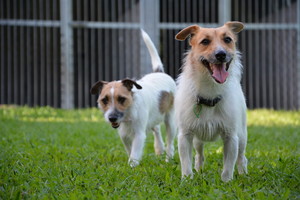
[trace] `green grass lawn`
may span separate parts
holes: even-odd
[[[116,130],[112,129],[109,124],[105,123],[101,113],[95,109],[63,110],[46,107],[40,108],[14,107],[1,106],[0,111],[0,199],[300,199],[300,112],[275,111],[267,110],[254,110],[248,112],[248,143],[246,155],[249,161],[248,169],[249,175],[239,176],[235,169],[234,180],[228,183],[223,183],[220,176],[222,168],[222,142],[207,143],[205,150],[206,160],[205,167],[202,173],[196,173],[193,180],[181,181],[180,164],[176,144],[176,152],[174,160],[169,163],[164,163],[164,158],[155,156],[153,146],[153,135],[149,134],[147,139],[141,164],[133,170],[127,164],[128,159]]]

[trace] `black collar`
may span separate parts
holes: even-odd
[[[219,94],[216,98],[212,99],[206,99],[198,95],[197,98],[197,105],[198,105],[202,104],[210,107],[214,107],[222,98],[221,94],[220,96]]]

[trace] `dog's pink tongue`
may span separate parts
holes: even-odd
[[[211,65],[212,71],[213,72],[212,76],[217,82],[222,84],[223,83],[225,82],[229,74],[226,70],[226,64],[224,63],[222,64],[213,64]]]

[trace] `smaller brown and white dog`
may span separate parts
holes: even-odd
[[[138,81],[127,79],[109,82],[99,81],[92,86],[91,91],[92,94],[99,94],[98,103],[99,108],[103,111],[106,121],[110,123],[113,128],[118,128],[118,132],[129,157],[129,165],[133,167],[137,166],[141,159],[147,131],[152,130],[154,135],[154,143],[155,153],[158,155],[163,154],[165,149],[161,134],[160,125],[161,122],[165,122],[166,128],[166,144],[167,142],[166,152],[167,156],[166,161],[173,157],[174,153],[174,139],[176,135],[173,100],[174,98],[176,87],[175,81],[168,75],[163,72],[163,65],[156,49],[148,34],[142,30],[142,36],[150,53],[152,63],[153,73],[148,74]]]
[[[182,41],[189,37],[191,49],[186,55],[182,73],[178,79],[178,87],[175,99],[176,114],[176,118],[179,131],[178,140],[179,153],[181,164],[182,176],[193,176],[192,167],[192,146],[196,149],[195,162],[195,168],[198,172],[204,163],[204,142],[213,141],[220,136],[223,140],[224,144],[224,165],[221,177],[223,181],[227,182],[233,178],[233,170],[237,160],[238,170],[240,174],[247,173],[247,160],[245,156],[245,151],[247,140],[246,111],[246,105],[240,82],[241,81],[242,67],[239,53],[236,48],[237,35],[244,27],[242,23],[238,22],[227,22],[224,26],[216,28],[205,28],[194,25],[186,28],[182,30],[176,35],[176,39]]]

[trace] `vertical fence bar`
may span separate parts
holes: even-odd
[[[281,95],[283,99],[282,101],[281,110],[282,108],[286,110],[288,107],[287,100],[288,102],[289,92],[289,88],[287,87],[288,83],[287,77],[287,68],[285,67],[282,68],[281,78],[283,82]],[[287,9],[285,0],[284,1],[282,0],[281,3],[283,7],[282,8],[281,18],[280,23],[285,24],[283,23],[287,23],[285,20],[286,13],[286,9]],[[287,59],[289,53],[288,53],[285,51],[280,51],[284,54],[282,57],[282,62],[287,64],[291,62],[288,60]],[[288,36],[287,38],[286,32],[289,30],[282,30],[282,41],[286,40],[287,41]],[[286,42],[283,42],[283,47],[284,49],[288,49],[287,44]],[[291,66],[290,63],[289,66]],[[288,45],[290,45],[289,43]]]
[[[297,91],[295,94],[294,90],[295,88],[297,89],[298,86],[296,85],[295,87],[294,83],[297,83],[297,80],[295,76],[298,73],[294,73],[295,69],[297,70],[297,66],[299,65],[297,61],[297,59],[292,59],[294,58],[293,54],[287,54],[287,59],[290,63],[291,66],[293,66],[291,70],[288,70],[287,74],[288,78],[288,86],[287,86],[289,90],[288,105],[288,110],[292,110],[297,109],[297,103],[298,102],[294,103],[297,98],[297,94],[299,90],[296,90]],[[292,45],[295,38],[295,34],[293,34],[297,32],[297,30],[289,30],[288,33],[289,37],[287,39],[288,45],[289,43],[287,50],[289,52],[293,52],[293,46],[295,46],[296,45]],[[297,51],[294,50],[294,55],[298,56]],[[297,49],[297,46],[296,47]],[[298,58],[299,60],[299,57]]]
[[[104,63],[105,77],[104,79],[112,82],[110,74],[111,70],[111,61],[110,57],[111,47],[111,36],[110,29],[104,29],[104,36],[105,40],[104,43],[106,50],[105,48],[104,55]],[[110,21],[109,14],[108,10],[109,11],[110,10],[109,3],[108,1],[104,1],[103,11],[104,13],[104,20],[102,21],[108,22]],[[108,66],[110,67],[107,67]]]
[[[83,47],[83,41],[82,43],[83,38],[83,34],[84,30],[81,28],[77,28],[79,29],[75,29],[76,33],[76,57],[76,79],[77,79],[75,83],[77,85],[76,92],[77,96],[76,97],[77,107],[82,107],[83,105],[83,56],[84,52]],[[81,0],[77,0],[75,4],[76,6],[76,15],[73,17],[77,16],[76,20],[82,20],[82,15],[81,8],[82,10]]]
[[[45,29],[44,27],[40,27],[39,30],[40,37],[39,46],[40,57],[39,66],[40,69],[39,74],[40,79],[39,96],[39,105],[44,106],[46,105],[45,101],[45,97],[47,93],[45,91],[45,69],[46,71],[45,64],[45,49],[47,48],[46,44],[47,42],[44,37]],[[42,1],[39,1],[39,7],[38,5],[39,15],[39,19],[43,20],[45,16],[44,15],[43,8],[44,6]]]
[[[74,88],[73,84],[74,80],[73,74],[74,76],[73,61],[73,35],[72,28],[70,25],[70,23],[72,19],[72,0],[61,0],[60,3],[61,25],[60,30],[61,28],[61,104],[62,108],[69,109],[74,108]]]
[[[172,2],[172,4],[169,0],[168,4],[169,14],[168,16],[169,18],[168,22],[173,22],[177,23],[180,22],[184,22],[186,21],[186,17],[184,14],[185,6],[183,5],[184,1]],[[181,42],[175,40],[174,37],[175,39],[174,31],[171,29],[168,30],[166,30],[167,34],[166,41],[167,39],[167,52],[168,62],[169,72],[172,76],[173,75],[173,71],[171,67],[175,66],[174,49],[175,51],[177,50],[175,46],[177,44]]]
[[[18,27],[14,26],[12,29],[13,37],[12,35],[13,39],[11,44],[13,48],[13,50],[11,53],[13,58],[12,61],[12,66],[11,66],[13,70],[12,73],[12,87],[13,89],[12,96],[13,94],[12,101],[14,104],[18,104],[19,103],[18,100],[18,81],[19,81],[18,77],[18,73],[16,73],[18,70],[18,60],[19,62],[18,54],[18,50],[19,52],[17,37],[18,31]]]
[[[119,29],[117,32],[118,32],[118,40],[119,48],[117,48],[118,50],[119,59],[118,60],[119,73],[120,77],[125,77],[125,69],[126,65],[124,65],[125,61],[124,56],[124,51],[125,47],[124,42],[124,30]],[[117,4],[118,6],[117,10],[118,16],[117,20],[119,21],[117,22],[122,22],[124,21],[124,17],[122,13],[123,9],[123,2],[122,0],[118,0]]]
[[[0,104],[3,103],[5,103],[6,99],[5,98],[6,95],[5,94],[6,83],[5,78],[5,49],[4,51],[5,47],[4,43],[5,41],[5,35],[4,33],[5,29],[2,25],[0,28],[0,61],[0,87],[1,93],[0,100]]]
[[[275,68],[273,66],[274,65],[273,56],[274,43],[273,40],[273,30],[268,30],[268,49],[270,49],[268,52],[268,66],[272,66],[271,67],[268,67],[268,77],[271,77],[269,78],[268,79],[268,94],[269,98],[268,103],[268,108],[274,108],[274,100],[273,95],[274,97],[273,77],[273,70],[271,69]],[[271,12],[272,10],[272,4],[269,4],[268,7],[268,12]],[[272,19],[271,18],[266,22],[271,23],[272,23]]]
[[[298,82],[297,87],[298,102],[296,103],[299,105],[296,105],[299,110],[300,108],[300,63],[299,65],[300,61],[300,1],[297,1],[297,28],[298,26],[297,31],[297,56],[298,60],[297,65],[297,78]]]
[[[118,66],[117,59],[119,58],[118,51],[117,52],[118,46],[118,39],[117,41],[118,35],[117,36],[118,31],[116,30],[112,30],[111,37],[116,39],[112,39],[111,43],[112,47],[111,55],[113,55],[116,59],[112,59],[112,79],[115,80],[119,79]],[[112,7],[117,4],[115,0],[111,0],[111,8],[110,6],[111,13],[110,11],[111,17],[111,21],[113,22],[117,22],[116,14],[116,10]]]
[[[11,27],[7,27],[6,35],[6,39],[7,55],[6,60],[7,58],[7,67],[6,65],[7,71],[7,102],[11,103],[12,101],[13,103],[12,94],[12,81],[11,83],[12,77],[12,61],[11,56],[12,52],[10,43],[12,42],[11,37],[12,34],[11,29],[12,29]],[[7,3],[7,16],[11,16],[10,13],[10,3]]]
[[[254,30],[253,32],[254,42],[253,51],[254,49],[253,55],[254,53],[254,58],[255,58],[253,62],[255,67],[254,68],[254,79],[253,85],[255,89],[254,94],[255,97],[254,102],[255,107],[261,107],[261,100],[260,102],[261,94],[261,84],[260,80],[261,72],[261,68],[265,66],[256,67],[260,65],[260,61],[261,49],[259,41],[260,39],[260,30]],[[258,0],[254,0],[256,1],[252,1],[253,3],[254,10],[258,12],[253,13],[253,23],[258,23],[259,18],[258,17],[259,14],[258,13],[259,9],[258,4]]]
[[[266,30],[262,30],[261,33],[262,31],[261,41],[260,39],[262,54],[261,52],[262,64],[262,70],[261,74],[262,78],[261,77],[262,87],[261,86],[262,94],[262,107],[266,108],[267,106],[267,77],[266,73],[267,65],[268,67],[266,60],[267,62],[267,48],[264,47],[265,43],[266,45],[267,39],[266,34]],[[265,12],[266,12],[266,4],[264,3],[262,3],[262,11]],[[265,20],[261,21],[264,23],[267,21]]]
[[[276,109],[280,109],[281,105],[281,100],[280,93],[281,95],[280,86],[281,82],[280,81],[280,75],[279,77],[280,72],[280,68],[279,63],[281,63],[281,56],[280,54],[281,42],[280,45],[278,40],[275,40],[275,59],[274,57],[275,63],[275,85],[275,107]],[[279,0],[275,0],[277,1],[274,1],[276,13],[275,11],[275,23],[279,23],[280,19],[279,21],[280,12]],[[279,38],[282,31],[277,29],[275,31],[275,38]]]
[[[161,34],[161,38],[162,52],[161,50],[162,56],[162,62],[165,64],[167,64],[168,60],[167,59],[167,41],[166,37],[167,33],[167,30],[162,29],[160,33]],[[168,22],[167,16],[168,14],[168,2],[166,1],[160,1],[161,3],[161,5],[160,5],[162,9],[160,11],[161,18],[160,22],[164,22],[164,23]]]
[[[5,89],[5,84],[6,82],[4,80],[5,74],[4,65],[5,67],[4,60],[4,28],[5,30],[4,26],[0,26],[0,104],[5,103],[5,98],[4,100],[5,93],[4,95]],[[0,3],[0,18],[4,18],[4,14],[3,14],[5,9],[4,8],[4,3],[2,0]]]
[[[252,47],[253,43],[251,42],[247,42],[248,46],[248,53],[247,51],[248,57],[248,65],[249,69],[248,78],[249,91],[248,96],[249,102],[248,104],[249,108],[253,109],[254,107],[254,95],[253,86],[254,88],[253,81],[254,83],[253,74],[253,65],[252,63],[253,59],[253,54]],[[248,11],[252,8],[252,1],[248,1],[247,6],[247,10],[249,14],[248,18],[246,15],[246,18],[247,22],[253,22],[252,13]],[[248,41],[253,41],[252,34],[253,31],[251,30],[248,31],[248,35],[247,37]]]
[[[18,54],[19,50],[18,33],[20,29],[18,28],[20,27],[15,26],[13,29],[13,39],[12,43],[13,47],[13,85],[13,100],[14,104],[19,104],[19,86],[18,88],[19,80],[20,80],[18,76],[21,73],[17,73],[19,70],[19,64],[20,58]],[[12,16],[15,20],[17,17],[17,2],[13,1],[12,4],[13,4],[12,7],[13,9]]]
[[[95,99],[90,95],[89,94],[89,89],[91,85],[92,84],[96,82],[96,66],[97,68],[96,61],[95,57],[96,58],[95,54],[97,49],[95,45],[97,40],[96,39],[96,31],[98,30],[92,29],[91,32],[90,44],[91,52],[90,52],[91,54],[90,59],[91,57],[91,63],[90,65],[91,69],[90,74],[90,78],[88,82],[87,81],[88,87],[87,96],[89,96],[89,105],[94,107],[96,104],[94,103],[96,102],[92,100]],[[90,6],[91,21],[96,21],[95,8],[95,0],[91,1]]]
[[[89,54],[90,54],[89,50],[90,50],[89,46],[89,42],[88,42],[90,38],[89,35],[90,30],[84,27],[83,32],[84,37],[83,42],[84,55],[83,59],[84,61],[83,68],[83,72],[82,76],[83,84],[83,93],[81,98],[83,98],[83,103],[82,107],[87,107],[90,95],[86,94],[86,90],[87,92],[89,89],[88,85],[89,79],[89,71],[90,65]],[[89,21],[89,5],[88,7],[89,1],[82,1],[83,3],[83,20],[85,21]]]
[[[223,6],[221,9],[221,7],[217,8],[220,10],[218,11],[222,13],[226,12],[226,8],[224,6],[227,6],[223,3],[227,3],[225,1],[221,1],[220,3],[219,1],[219,6]],[[208,23],[210,22],[209,17],[210,19],[210,13],[208,12],[204,12],[204,19],[203,23]],[[204,6],[203,6],[205,11],[209,11],[209,3],[208,1],[204,1]],[[218,22],[221,24],[224,22]],[[183,2],[184,4],[184,1]]]
[[[20,74],[19,90],[20,96],[20,105],[24,105],[25,89],[25,58],[24,54],[25,48],[25,40],[26,42],[24,35],[24,27],[20,27],[19,41],[20,47],[19,45],[20,57],[20,62],[19,66]],[[25,16],[24,13],[24,1],[20,2],[19,12],[21,20],[22,18],[23,20]]]
[[[168,66],[165,66],[169,68],[169,74],[174,77],[176,77],[178,72],[177,73],[176,69],[179,69],[181,64],[181,55],[182,51],[180,51],[180,44],[181,46],[183,42],[178,41],[174,39],[175,37],[176,31],[174,30],[164,30],[168,33],[169,31],[169,39],[167,36],[166,40],[170,40],[169,43],[168,48],[170,48],[174,53],[169,54],[169,57],[167,53],[165,56],[171,58],[171,62],[168,62]],[[174,15],[170,16],[170,19],[177,23],[180,21],[180,14],[179,16],[180,11],[179,7],[180,7],[179,3],[175,3],[174,5],[169,7],[169,9],[173,9],[172,13],[176,13]],[[196,17],[195,15],[195,21],[197,21]],[[196,5],[195,8],[197,9]],[[167,49],[166,47],[163,48]]]
[[[215,8],[216,6],[216,2],[217,1],[213,0],[211,2],[211,14],[212,12],[211,17],[211,22],[214,23],[215,23],[217,19],[216,20],[216,15],[215,10],[216,12]]]
[[[50,78],[51,74],[50,69],[51,71],[51,53],[50,53],[52,49],[51,42],[50,38],[51,28],[47,27],[48,28],[45,28],[46,47],[45,50],[45,66],[46,70],[45,81],[45,88],[46,94],[45,92],[46,101],[46,105],[50,105],[53,106],[52,99],[53,98],[51,94],[51,83]],[[50,12],[50,1],[47,1],[45,4],[45,16],[46,20],[50,20],[51,19]]]
[[[140,52],[140,45],[139,41],[140,37],[136,37],[141,33],[139,32],[141,31],[132,29],[130,30],[131,34],[131,38],[132,46],[131,52],[132,58],[132,65],[134,69],[140,68],[140,64],[139,66],[140,60],[140,55],[135,52]],[[140,11],[139,10],[139,4],[137,4],[135,0],[131,0],[131,22],[139,22]]]
[[[52,87],[53,89],[53,101],[54,107],[61,107],[61,106],[60,96],[61,98],[60,91],[59,91],[61,83],[59,75],[60,67],[59,69],[60,58],[59,60],[60,56],[59,55],[61,51],[57,51],[58,48],[59,50],[58,44],[59,46],[59,39],[58,41],[59,35],[59,28],[53,28],[52,31],[53,31],[52,38],[53,52],[52,50],[53,56],[53,70],[52,68],[53,79],[52,77],[53,83]],[[59,10],[58,9],[57,10],[58,4],[57,0],[53,0],[52,6],[54,19],[59,20],[60,20]]]
[[[32,39],[33,47],[33,75],[32,73],[33,77],[33,106],[37,106],[38,104],[38,99],[37,101],[38,93],[38,86],[39,84],[38,79],[38,75],[37,73],[38,69],[38,65],[37,61],[38,55],[38,35],[37,31],[38,32],[37,27],[33,27],[33,35]],[[38,9],[35,9],[32,14],[33,19],[37,19],[37,13]],[[35,2],[34,0],[31,8],[32,10],[32,6],[34,8],[38,7],[37,6],[36,0]]]
[[[159,10],[159,0],[141,0],[140,3],[140,18],[141,28],[143,28],[149,35],[156,47],[158,47],[159,37],[160,32],[158,26],[160,17],[158,16],[160,15]],[[150,65],[151,65],[150,56],[146,48],[144,41],[141,38],[140,43],[140,73],[142,74],[146,74],[152,71]]]
[[[241,34],[242,37],[239,38],[239,42],[241,45],[242,54],[243,60],[243,73],[242,84],[244,93],[246,94],[248,90],[247,80],[248,70],[247,62],[246,41],[246,31],[244,30]],[[245,23],[245,3],[244,1],[238,2],[240,1],[235,1],[235,5],[236,4],[234,9],[236,12],[236,19],[242,20],[240,21],[244,23]],[[239,10],[240,7],[240,12]],[[247,100],[248,102],[248,99]]]
[[[219,17],[218,15],[219,19],[218,20],[220,25],[222,25],[228,21],[232,20],[231,19],[231,0],[221,0],[223,1],[219,1]],[[208,3],[207,1],[206,3]]]
[[[133,75],[133,70],[131,66],[132,66],[131,57],[131,52],[132,51],[128,50],[126,51],[125,52],[125,71],[126,75],[124,76],[133,76],[138,77],[140,70],[139,69],[135,69]],[[131,46],[131,41],[130,30],[126,29],[124,30],[125,46],[126,47]],[[128,2],[124,4],[124,11],[126,11],[130,10],[130,6]],[[125,13],[124,21],[126,22],[130,22],[130,15]]]

